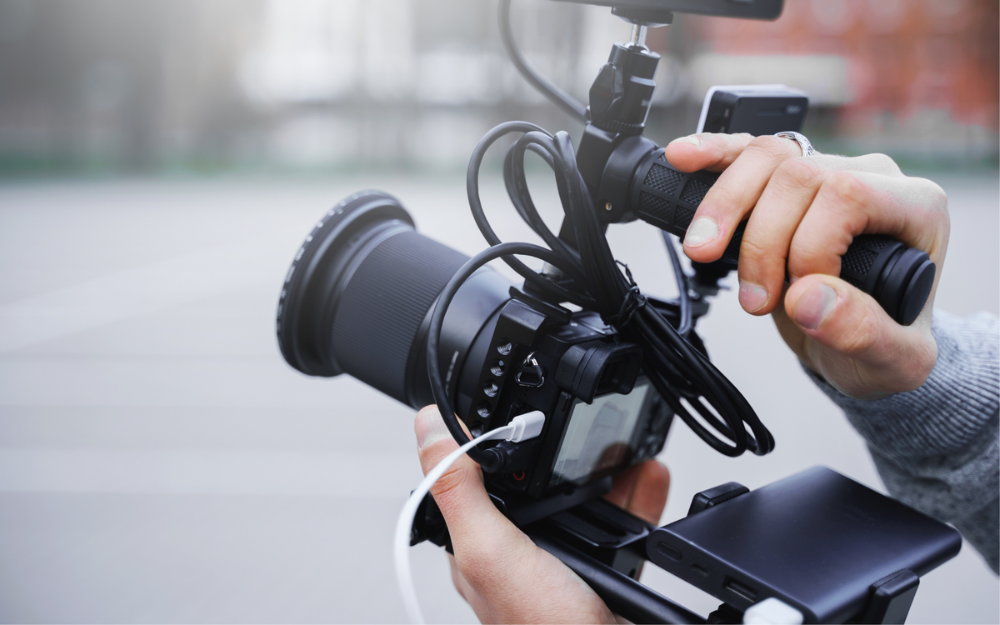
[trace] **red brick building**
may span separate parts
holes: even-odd
[[[709,19],[696,20],[701,39],[713,52],[738,55],[835,55],[847,58],[850,101],[841,109],[843,130],[869,131],[880,115],[891,113],[903,123],[922,111],[947,111],[949,118],[956,123],[997,131],[1000,69],[998,61],[998,26],[1000,6],[996,0],[786,0],[782,18],[774,22]]]

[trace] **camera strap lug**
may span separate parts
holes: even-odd
[[[535,352],[531,352],[524,360],[515,376],[515,382],[521,386],[535,388],[543,386],[544,382],[544,370],[535,357]]]

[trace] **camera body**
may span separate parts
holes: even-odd
[[[502,442],[484,451],[497,455],[497,469],[486,476],[488,488],[543,499],[570,492],[655,456],[662,450],[673,414],[641,373],[641,349],[623,339],[593,311],[571,312],[567,309],[546,304],[512,287],[512,298],[498,311],[495,321],[488,323],[470,351],[462,377],[477,381],[462,386],[473,394],[458,392],[457,409],[474,436],[507,424],[517,415],[538,409],[547,416],[542,436],[519,444]]]
[[[483,449],[496,460],[486,478],[489,490],[535,500],[553,499],[656,455],[662,448],[673,414],[641,373],[641,350],[603,322],[599,314],[586,310],[574,312],[530,295],[489,268],[481,268],[462,284],[448,309],[440,339],[440,368],[457,413],[474,436],[507,424],[516,416],[537,409],[547,416],[542,436],[520,443],[498,442]],[[469,258],[415,231],[412,219],[395,198],[379,192],[363,192],[346,199],[323,216],[303,243],[286,277],[279,304],[277,324],[279,344],[287,362],[305,374],[328,377],[346,373],[417,409],[433,402],[426,357],[430,316],[446,283]],[[678,316],[671,304],[649,300],[669,318]]]
[[[436,401],[447,427],[468,456],[483,467],[486,489],[497,508],[540,547],[562,560],[615,612],[634,622],[706,622],[702,618],[635,581],[646,559],[723,600],[707,622],[740,622],[743,610],[775,599],[810,621],[893,622],[904,618],[921,575],[958,552],[957,532],[826,470],[813,470],[754,493],[734,482],[697,494],[687,518],[659,529],[600,498],[610,490],[612,476],[661,452],[675,416],[723,455],[769,454],[775,442],[744,398],[710,362],[694,327],[723,276],[737,265],[742,224],[721,259],[685,274],[668,233],[681,237],[718,174],[675,170],[657,144],[641,136],[649,113],[658,56],[643,45],[645,27],[671,22],[671,11],[768,19],[778,15],[783,0],[613,0],[615,14],[633,23],[631,44],[616,44],[593,84],[587,108],[534,73],[514,46],[509,23],[510,0],[500,0],[501,34],[517,68],[547,97],[586,124],[577,150],[564,132],[553,135],[528,122],[507,122],[492,129],[474,149],[467,176],[470,209],[490,248],[470,258],[417,232],[409,214],[394,197],[373,190],[349,196],[323,216],[300,247],[286,276],[278,306],[277,335],[284,360],[304,374],[329,377],[345,373],[416,409]],[[845,255],[842,277],[871,295],[902,324],[909,325],[923,306],[936,270],[926,254],[881,235],[858,236]],[[679,289],[677,301],[665,302],[642,296],[629,271],[614,258],[605,238],[606,226],[639,219],[662,229]],[[501,242],[488,223],[478,194],[478,172],[486,149],[511,132],[523,135],[508,148],[503,178],[515,209],[549,247]],[[566,217],[558,236],[549,231],[533,206],[524,174],[525,151],[537,152],[553,169]],[[397,547],[428,541],[451,549],[448,528],[432,497],[411,497],[397,531]],[[755,548],[770,539],[780,552],[793,534],[820,550],[800,562],[770,564]],[[518,416],[539,411],[546,418],[539,436],[520,442],[468,439],[491,438]],[[730,119],[725,130],[757,132],[761,115],[735,117],[738,101],[720,98],[720,119]],[[772,94],[784,113],[782,125],[800,125],[805,100],[796,94]],[[802,575],[816,562],[828,562],[826,544],[837,544],[844,563],[836,580],[826,565],[817,579]],[[821,525],[860,503],[879,517]],[[517,286],[484,265],[500,257],[526,280]],[[527,268],[515,255],[532,256],[547,262],[542,273]],[[868,523],[882,532],[870,546],[857,543],[857,532],[872,534]],[[894,551],[879,550],[894,539]]]

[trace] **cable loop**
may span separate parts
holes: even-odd
[[[636,343],[642,350],[642,371],[670,409],[713,449],[732,458],[748,451],[763,456],[774,449],[774,439],[741,393],[686,337],[693,325],[687,281],[671,239],[664,237],[680,293],[680,328],[675,328],[642,294],[627,265],[615,259],[593,205],[593,199],[578,168],[572,139],[564,131],[552,134],[528,122],[507,122],[492,129],[475,148],[467,172],[468,199],[475,221],[491,247],[472,258],[445,286],[432,315],[428,333],[428,372],[432,393],[455,440],[461,444],[469,441],[453,412],[450,390],[442,382],[439,361],[440,335],[444,314],[459,287],[480,265],[499,257],[543,294],[542,298],[555,303],[571,302],[586,310],[595,311],[627,341]],[[506,189],[517,212],[549,247],[501,242],[486,218],[479,192],[479,171],[486,151],[500,138],[513,133],[522,135],[507,150],[502,171]],[[531,198],[524,169],[525,152],[535,152],[552,168],[565,215],[566,240],[550,231],[541,218]],[[557,268],[568,281],[555,282],[525,265],[515,255],[533,256]],[[468,454],[487,471],[497,470],[492,458],[474,446]]]

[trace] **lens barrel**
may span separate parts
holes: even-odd
[[[469,257],[416,232],[412,219],[393,196],[371,190],[351,196],[329,211],[315,226],[299,250],[286,277],[278,306],[277,333],[281,352],[288,364],[309,375],[329,377],[345,373],[414,408],[433,402],[426,375],[426,337],[430,314],[440,291]],[[508,298],[509,283],[490,269],[481,270],[463,286],[447,314],[442,339],[442,369],[460,371],[468,350],[484,325]]]

